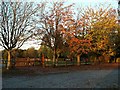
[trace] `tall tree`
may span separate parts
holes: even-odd
[[[3,1],[0,5],[0,10],[1,14],[0,15],[0,45],[6,49],[8,53],[8,59],[7,68],[8,70],[11,66],[11,61],[10,57],[11,59],[11,54],[10,54],[13,48],[20,48],[24,43],[24,42],[34,35],[34,32],[36,25],[33,21],[35,20],[35,16],[38,9],[38,6],[34,5],[34,3],[28,2],[5,2]]]
[[[70,5],[64,6],[64,2],[55,2],[47,9],[49,10],[45,12],[39,17],[41,17],[40,22],[40,30],[43,30],[44,34],[44,36],[42,40],[43,41],[42,45],[43,44],[49,47],[53,52],[53,62],[54,66],[56,61],[57,63],[57,58],[59,53],[60,53],[64,42],[63,37],[64,37],[62,33],[62,31],[65,27],[65,24],[68,24],[69,20],[70,21],[72,13],[72,8],[71,10],[72,5]]]
[[[115,31],[117,27],[117,20],[115,8],[114,10],[109,4],[107,7],[103,5],[98,5],[95,9],[91,7],[87,7],[84,12],[83,15],[84,16],[86,21],[88,21],[88,23],[89,29],[88,27],[89,32],[88,37],[90,37],[92,40],[92,45],[91,49],[96,52],[101,53],[101,50],[103,55],[103,51],[105,55],[106,51],[109,51],[109,48],[108,47],[110,46],[109,41],[109,37],[110,33],[115,32]]]
[[[119,26],[115,28],[115,31],[111,32],[109,35],[109,41],[108,39],[109,43],[108,42],[109,46],[109,47],[111,51],[110,50],[111,53],[114,52],[114,54],[116,57],[120,57],[120,38],[119,40],[120,36],[120,26],[118,25]]]
[[[76,19],[72,18],[71,19],[71,23],[70,21],[66,23],[69,23],[67,24],[66,25],[67,29],[66,27],[63,32],[68,45],[69,45],[70,53],[71,54],[75,54],[77,58],[77,64],[80,65],[80,57],[83,53],[87,53],[90,49],[91,42],[91,38],[88,37],[88,26],[87,22],[88,23],[82,15],[81,17],[81,12],[76,13],[76,16],[77,14]]]

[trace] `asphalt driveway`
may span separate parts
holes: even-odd
[[[2,78],[2,88],[118,88],[120,85],[120,83],[118,83],[118,79],[120,75],[118,72],[120,71],[120,70],[116,69],[112,69],[110,70],[88,70],[76,71],[68,72],[53,74],[49,74],[33,76],[17,76],[6,78]]]

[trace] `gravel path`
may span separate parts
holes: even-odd
[[[112,70],[92,70],[76,71],[68,72],[64,73],[50,74],[42,75],[32,76],[26,77],[28,76],[19,76],[8,78],[3,78],[2,83],[3,88],[109,88],[118,87],[120,88],[118,84],[118,76],[120,76],[118,72],[119,70],[120,72],[120,70],[114,69]]]

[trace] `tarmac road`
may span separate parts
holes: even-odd
[[[120,70],[114,69],[110,69],[112,70],[91,70],[75,71],[63,73],[51,74],[42,75],[32,76],[18,76],[6,78],[3,78],[2,83],[3,83],[2,85],[3,87],[1,88],[118,88],[120,85],[118,82],[118,76],[120,76],[120,74],[117,72],[120,71]]]

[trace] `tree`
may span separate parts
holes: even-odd
[[[117,26],[116,19],[116,11],[110,6],[106,6],[108,7],[101,5],[97,5],[99,6],[94,9],[92,7],[88,7],[83,11],[82,16],[83,17],[86,22],[87,20],[88,28],[88,37],[91,38],[91,50],[97,53],[102,53],[102,54],[106,53],[107,50],[108,52],[109,42],[109,36],[111,32],[114,32]]]
[[[28,54],[27,56],[27,50],[23,50],[23,58],[27,58]]]
[[[27,57],[32,58],[36,58],[38,56],[37,52],[34,47],[30,47],[32,48],[28,48],[26,51],[27,55]]]
[[[35,16],[38,9],[38,6],[34,5],[33,3],[23,2],[4,2],[4,1],[0,4],[1,8],[0,6],[1,11],[0,12],[1,12],[0,17],[0,45],[6,49],[8,53],[8,58],[7,69],[10,69],[11,65],[11,61],[10,57],[11,59],[11,54],[10,54],[13,48],[19,48],[23,45],[25,41],[32,37],[34,35],[34,31],[36,26],[34,22],[33,21],[35,20]]]
[[[72,11],[71,6],[72,8],[72,5],[64,6],[64,2],[55,2],[47,9],[49,10],[45,12],[41,15],[40,16],[40,21],[39,21],[41,28],[40,26],[40,31],[42,30],[44,34],[43,33],[42,44],[43,44],[49,47],[53,52],[53,62],[54,66],[57,61],[58,56],[62,49],[63,43],[64,43],[63,36],[64,38],[62,30],[65,29],[65,25],[68,24],[69,21],[71,21]]]
[[[115,31],[111,32],[109,35],[109,41],[108,39],[109,43],[109,49],[112,50],[108,52],[110,53],[113,53],[116,58],[118,58],[116,57],[120,57],[120,38],[119,40],[120,36],[120,26],[118,25],[119,26],[115,28]],[[116,61],[116,60],[115,58],[115,63]]]
[[[38,51],[39,57],[43,57],[42,56],[43,53],[46,59],[47,58],[52,59],[52,54],[53,54],[51,49],[48,47],[44,45],[41,45]]]
[[[8,56],[7,53],[7,51],[5,50],[2,51],[2,56],[3,60],[6,60]]]
[[[72,54],[76,56],[77,58],[77,64],[80,65],[80,58],[83,53],[87,53],[90,49],[91,45],[91,38],[88,37],[88,25],[84,17],[80,16],[81,12],[79,12],[77,13],[77,17],[75,20],[72,16],[71,21],[67,22],[67,24],[65,26],[68,28],[65,28],[63,32],[67,43],[69,47],[70,51],[70,55],[72,55]]]

